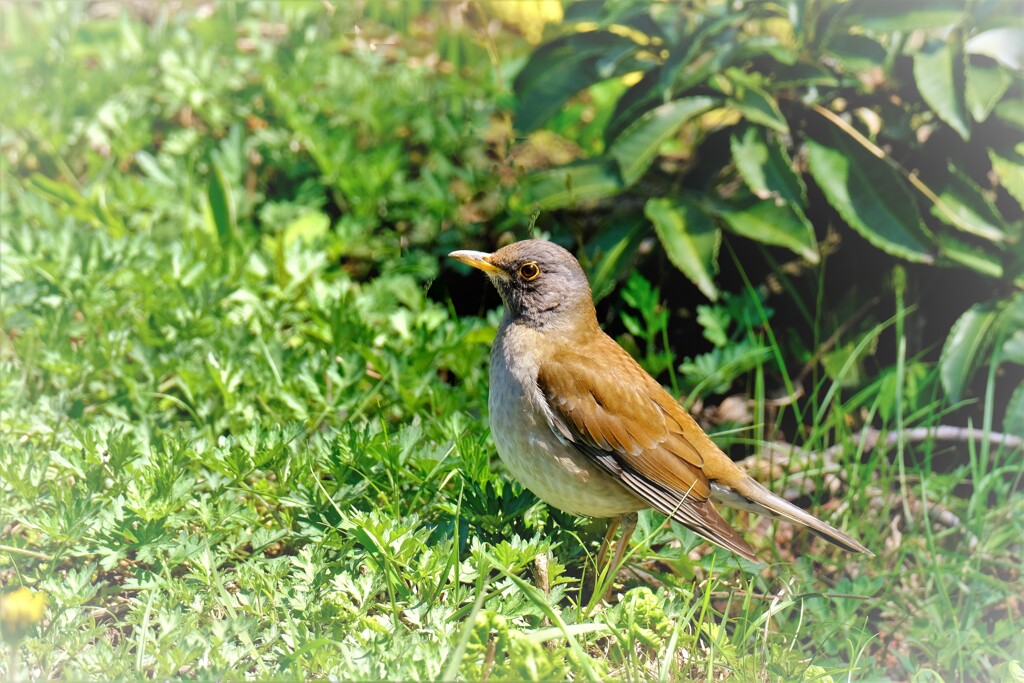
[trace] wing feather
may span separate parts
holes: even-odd
[[[706,539],[753,561],[757,561],[752,549],[742,537],[725,522],[710,500],[711,482],[702,470],[705,460],[701,448],[718,450],[692,418],[622,349],[605,337],[610,344],[601,349],[602,359],[611,363],[594,364],[592,357],[576,350],[555,354],[540,366],[537,383],[546,401],[552,430],[645,502]],[[608,378],[627,377],[636,380],[636,384],[619,384]]]

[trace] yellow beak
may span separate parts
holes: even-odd
[[[495,276],[503,278],[509,277],[504,270],[493,264],[490,260],[493,255],[485,252],[466,250],[460,250],[449,253],[449,256],[469,266],[480,270],[491,276]]]

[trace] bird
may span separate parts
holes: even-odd
[[[491,350],[488,407],[492,440],[508,472],[548,505],[576,515],[612,519],[596,563],[599,568],[619,524],[623,529],[610,566],[618,568],[641,509],[654,508],[702,538],[753,562],[760,562],[750,544],[722,518],[716,504],[798,524],[847,552],[874,555],[857,540],[775,494],[747,474],[712,441],[683,406],[599,326],[590,286],[582,267],[570,252],[550,241],[531,239],[509,244],[491,253],[468,250],[453,251],[448,256],[485,273],[499,292],[504,309]]]

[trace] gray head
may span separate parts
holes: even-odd
[[[526,240],[511,244],[492,253],[473,251],[453,251],[450,256],[486,273],[499,292],[510,320],[538,328],[558,329],[596,320],[590,287],[582,268],[570,252],[555,244],[541,240]]]

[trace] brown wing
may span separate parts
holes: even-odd
[[[711,488],[705,469],[708,458],[718,467],[721,459],[728,461],[684,409],[620,347],[601,332],[601,338],[592,340],[588,347],[555,354],[540,366],[537,383],[548,403],[551,428],[638,497],[706,539],[753,561],[757,561],[752,549],[722,518],[709,499]],[[596,347],[600,353],[588,353]]]

